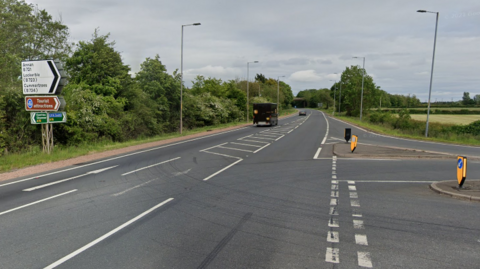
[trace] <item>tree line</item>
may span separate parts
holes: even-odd
[[[182,82],[178,69],[169,74],[159,55],[145,59],[141,65],[138,73],[131,75],[131,68],[124,63],[119,52],[115,50],[115,42],[110,40],[109,35],[100,35],[98,29],[94,31],[91,40],[79,42],[75,44],[69,43],[69,29],[61,20],[55,20],[44,10],[39,10],[32,5],[19,0],[1,0],[0,5],[0,75],[0,155],[12,152],[21,152],[37,146],[41,143],[40,126],[30,124],[30,113],[25,111],[24,97],[22,89],[21,70],[21,62],[28,60],[60,59],[65,65],[69,78],[69,84],[65,86],[62,92],[66,102],[67,123],[54,125],[54,140],[57,145],[77,146],[86,143],[102,141],[124,141],[132,139],[150,137],[179,130],[180,118],[180,86]],[[244,121],[246,119],[247,81],[238,79],[226,81],[215,78],[196,76],[191,88],[185,88],[183,95],[183,128],[187,129],[224,123]],[[289,108],[293,97],[290,85],[259,74],[256,81],[249,84],[250,102],[277,102],[277,84],[280,88],[280,103],[282,108]]]

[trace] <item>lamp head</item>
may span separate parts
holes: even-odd
[[[198,26],[202,24],[200,23],[193,23],[194,26]]]
[[[422,13],[426,13],[428,11],[424,10],[417,10],[417,12]]]

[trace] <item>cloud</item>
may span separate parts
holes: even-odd
[[[375,69],[379,69],[388,70],[398,69],[399,67],[398,63],[391,61],[386,61],[384,62],[380,62],[375,64],[374,67]]]
[[[322,77],[313,70],[305,70],[301,71],[298,71],[290,75],[289,79],[293,81],[302,82],[318,82],[322,80]]]

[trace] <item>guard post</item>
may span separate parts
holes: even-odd
[[[351,128],[345,128],[344,135],[344,137],[347,143],[348,143],[349,139],[350,141],[351,135]]]
[[[466,178],[467,162],[467,158],[462,156],[458,156],[457,159],[457,179],[459,186],[459,188],[462,188]]]
[[[353,153],[357,146],[358,138],[356,135],[352,135],[351,144],[350,142],[351,148],[351,152]]]

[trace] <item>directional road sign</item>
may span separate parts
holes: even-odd
[[[65,104],[63,97],[55,96],[27,96],[29,97],[25,97],[25,107],[26,111],[57,111],[64,108]]]
[[[31,112],[31,124],[44,124],[48,123],[48,117],[47,112]]]
[[[53,113],[48,113],[48,122],[51,123],[65,123],[67,119],[67,117],[66,112],[57,112]]]
[[[59,94],[64,85],[67,83],[66,79],[66,75],[63,70],[61,66],[60,62],[51,60],[44,60],[40,61],[28,61],[22,62],[22,70],[23,92],[25,95],[40,94]]]

